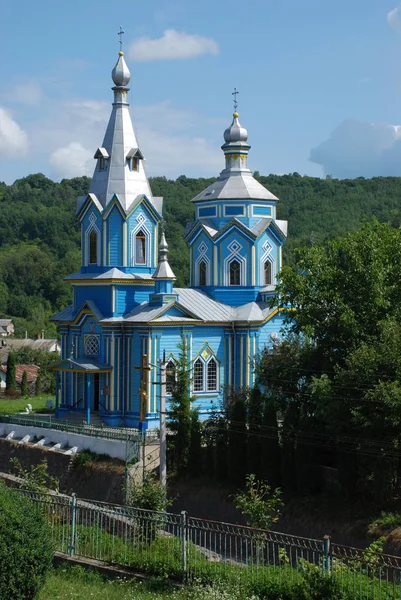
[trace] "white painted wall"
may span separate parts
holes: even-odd
[[[117,440],[111,440],[78,434],[37,427],[32,427],[8,423],[0,423],[0,435],[4,436],[13,431],[15,432],[14,438],[22,438],[28,435],[40,438],[44,437],[52,443],[59,443],[63,446],[74,447],[78,447],[78,452],[87,449],[98,454],[106,454],[113,458],[117,458],[123,461],[126,461],[126,442]]]

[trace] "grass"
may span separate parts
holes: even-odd
[[[49,411],[46,407],[46,401],[50,399],[54,400],[54,398],[49,394],[45,395],[29,397],[17,398],[12,398],[0,397],[0,414],[14,414],[23,412],[27,404],[31,404],[33,412],[45,412],[49,413]]]
[[[67,568],[60,567],[52,571],[48,577],[46,583],[39,596],[39,600],[86,600],[90,599],[115,600],[163,600],[170,598],[184,599],[189,597],[187,593],[175,590],[167,583],[162,580],[157,579],[140,582],[123,578],[109,579],[94,571],[86,571],[81,567],[75,566]]]

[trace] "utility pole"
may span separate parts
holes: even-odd
[[[165,400],[166,394],[166,368],[165,355],[163,355],[163,359],[160,359],[160,383],[159,381],[160,389],[160,483],[165,489],[166,485],[166,411],[166,404]]]

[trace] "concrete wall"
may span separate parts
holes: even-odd
[[[125,462],[126,456],[126,443],[122,441],[99,438],[66,432],[36,427],[31,427],[13,424],[0,423],[0,436],[5,436],[14,430],[16,438],[22,438],[28,435],[35,436],[40,439],[44,437],[50,442],[56,443],[60,443],[64,446],[72,447],[77,446],[78,450],[88,449],[97,454],[106,454],[111,457],[116,458]]]

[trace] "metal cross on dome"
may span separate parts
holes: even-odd
[[[123,44],[122,37],[125,33],[125,32],[122,27],[121,25],[118,33],[120,46],[120,51],[122,51],[122,46]]]
[[[235,86],[233,93],[232,91],[232,95],[234,96],[234,110],[236,113],[238,105],[237,99],[237,95],[239,94],[239,92]]]

